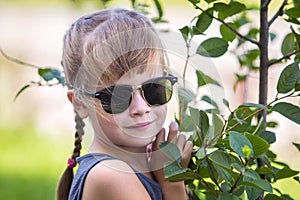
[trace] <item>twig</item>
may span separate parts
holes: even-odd
[[[292,56],[298,53],[300,53],[300,49],[299,49],[295,51],[290,53],[291,54],[288,54],[278,59],[271,62],[269,62],[268,67],[269,67],[274,64],[278,63],[285,59],[288,59]]]
[[[8,54],[3,53],[5,52],[0,48],[0,53],[8,60],[15,63],[26,66],[38,69],[42,68],[38,66],[30,63],[24,62],[20,60],[7,55]]]
[[[268,23],[269,28],[270,27],[272,23],[276,20],[276,18],[282,14],[283,13],[283,9],[286,4],[287,4],[287,0],[284,0],[282,3],[282,4],[278,10]]]
[[[200,10],[210,17],[218,21],[224,25],[233,32],[241,38],[246,40],[258,46],[259,46],[259,42],[256,41],[251,39],[252,38],[249,38],[245,36],[240,33],[235,29],[223,20],[220,19],[214,16],[207,12],[206,12],[200,7],[196,5],[195,4],[195,8]]]

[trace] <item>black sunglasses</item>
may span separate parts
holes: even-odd
[[[124,112],[129,106],[131,102],[132,96],[134,91],[138,89],[140,90],[143,97],[147,103],[151,106],[157,106],[165,104],[171,99],[173,91],[173,86],[177,81],[177,77],[170,75],[151,79],[145,82],[138,86],[124,85],[123,84],[110,86],[94,93],[89,92],[85,91],[81,91],[86,95],[101,100],[102,106],[105,112],[112,114],[118,114]]]

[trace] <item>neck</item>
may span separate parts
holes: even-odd
[[[89,149],[90,154],[91,153],[104,153],[123,161],[130,165],[139,171],[143,173],[145,172],[149,172],[148,162],[147,155],[147,151],[146,147],[135,147],[115,146],[117,145],[111,143],[95,137]]]

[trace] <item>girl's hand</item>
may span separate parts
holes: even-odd
[[[176,144],[180,151],[181,155],[181,165],[183,168],[187,167],[191,157],[191,153],[193,148],[193,145],[191,141],[186,141],[186,136],[182,134],[178,134],[178,127],[177,123],[172,122],[169,127],[169,132],[166,141],[165,136],[165,129],[163,128],[157,135],[155,140],[152,144],[152,150],[150,164],[152,171],[153,169],[153,174],[157,182],[161,185],[164,199],[186,199],[186,192],[183,180],[180,182],[168,182],[164,177],[163,164],[169,160],[163,153],[159,148],[159,143],[167,141]]]

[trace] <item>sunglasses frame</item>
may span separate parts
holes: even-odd
[[[133,86],[131,85],[121,84],[117,86],[122,86],[130,87],[132,88],[131,95],[132,96],[134,92],[134,91],[139,90],[141,91],[142,96],[146,103],[150,106],[154,106],[156,105],[151,105],[147,100],[144,95],[144,90],[143,92],[142,86],[146,84],[153,83],[157,80],[166,79],[170,81],[172,87],[175,86],[174,85],[178,80],[179,79],[175,76],[171,75],[166,75],[168,76],[163,76],[151,79],[148,80],[139,85]],[[115,86],[117,85],[111,85],[113,86],[106,87],[100,90],[95,92],[91,92],[83,90],[80,91],[84,94],[84,95],[98,99],[101,101],[102,101],[100,97],[102,92],[109,89],[110,88]],[[108,112],[103,108],[104,111],[111,114],[116,114],[118,113],[114,113]],[[171,99],[173,93],[173,89],[172,89],[172,93],[170,99]],[[124,112],[127,108],[123,111]],[[168,102],[167,100],[166,104]],[[117,112],[120,113],[122,112]],[[161,105],[163,105],[162,103]],[[130,106],[130,103],[129,104]]]

